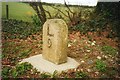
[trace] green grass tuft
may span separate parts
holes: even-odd
[[[96,69],[97,69],[102,72],[105,72],[106,70],[106,64],[101,60],[96,60]]]
[[[105,54],[114,55],[112,56],[116,55],[117,51],[118,50],[110,46],[104,46],[103,45],[102,50]]]

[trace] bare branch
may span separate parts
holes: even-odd
[[[46,14],[47,12],[49,16],[49,18],[53,18],[52,17],[49,11],[45,10]]]
[[[68,15],[68,17],[72,23],[72,19],[70,14],[69,11],[66,10],[66,11]]]
[[[68,10],[72,13],[73,13],[69,7],[66,3],[66,1],[64,0],[64,3]]]
[[[57,10],[63,14],[64,16],[68,17],[66,14],[59,9],[55,7],[51,6],[49,6]]]
[[[45,11],[43,7],[41,2],[31,2],[29,3],[31,7],[35,10],[42,24],[46,21],[46,16]]]

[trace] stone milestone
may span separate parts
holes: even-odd
[[[47,60],[56,64],[59,64],[67,62],[67,49],[68,33],[68,28],[65,22],[61,19],[49,19],[44,23],[43,28],[43,52],[42,54],[43,58]]]

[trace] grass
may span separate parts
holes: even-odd
[[[102,72],[105,72],[106,70],[106,64],[101,60],[96,60],[96,69],[97,69]]]
[[[2,19],[2,24],[3,22],[2,27],[3,28],[2,31],[7,33],[8,34],[4,34],[6,40],[8,38],[14,39],[17,38],[25,38],[31,34],[35,33],[39,31],[40,31],[41,27],[39,26],[40,27],[36,26],[33,25],[35,24],[26,22],[14,20],[11,19],[7,20]]]
[[[44,73],[42,73],[41,76],[41,78],[50,78],[51,76],[51,75]]]
[[[32,49],[28,49],[23,51],[19,54],[19,57],[23,57],[23,58],[29,55]]]
[[[32,69],[32,65],[26,62],[24,63],[23,63],[16,65],[16,67],[11,70],[12,75],[13,77],[17,77],[17,76],[25,74],[25,72],[31,69]]]
[[[83,72],[76,72],[76,78],[88,78],[87,74]]]
[[[6,67],[2,69],[2,74],[1,75],[5,78],[7,78],[8,74],[9,76],[10,70],[12,68],[8,67]]]
[[[9,8],[9,18],[12,19],[21,20],[25,21],[30,22],[32,21],[31,16],[32,16],[37,13],[32,9],[33,8],[29,6],[29,4],[18,2],[2,2],[2,18],[6,18],[6,4],[8,4]],[[51,5],[47,4],[49,5],[43,4],[44,9],[50,12],[51,16],[53,17],[51,18],[58,18],[54,15],[60,14],[66,21],[68,21],[68,17],[67,17],[61,13],[56,9],[53,8],[53,7],[57,8],[63,12],[67,15],[66,9],[67,10],[68,10],[65,6],[61,6],[56,4],[57,5]],[[70,9],[74,12],[78,12],[80,9],[82,13],[81,13],[84,19],[85,17],[86,16],[87,16],[86,19],[88,16],[87,15],[91,15],[89,14],[94,11],[94,8],[91,8],[87,7],[89,8],[79,7],[79,8],[74,6],[70,6]],[[49,16],[46,12],[47,18],[49,18]]]
[[[31,8],[28,4],[17,2],[9,2],[5,3],[7,2],[2,2],[2,18],[6,18],[6,4],[8,4],[9,10],[9,17],[10,19],[14,19],[26,21],[29,22],[27,21],[32,21],[31,16],[36,13],[35,12],[32,8],[32,6]]]
[[[32,65],[26,62],[24,63],[18,64],[13,68],[7,67],[6,65],[6,67],[2,69],[2,75],[1,73],[2,77],[7,78],[9,76],[15,77],[13,78],[26,74],[24,73],[32,69]]]
[[[110,46],[104,46],[103,45],[102,50],[105,54],[107,54],[115,56],[117,52],[117,49],[114,48]]]

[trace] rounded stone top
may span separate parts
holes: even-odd
[[[51,23],[54,24],[52,23],[64,25],[65,24],[66,25],[65,21],[61,19],[47,19],[47,22],[46,20],[45,24],[47,23]]]
[[[43,26],[45,27],[46,26],[51,26],[51,29],[53,27],[57,29],[64,29],[64,28],[68,29],[67,25],[65,21],[61,19],[47,19],[47,20],[44,24]]]

